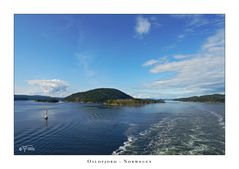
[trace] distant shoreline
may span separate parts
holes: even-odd
[[[14,95],[14,101],[23,100],[32,100],[38,102],[42,102],[57,103],[60,101],[72,102],[89,103],[98,103],[111,106],[134,106],[150,104],[159,103],[165,103],[165,100],[161,99],[148,99],[134,98],[131,96],[119,90],[115,89],[103,88],[99,88],[101,89],[94,89],[89,91],[76,93],[73,94],[64,98],[45,96],[35,95],[29,96],[31,95]],[[190,97],[183,98],[169,99],[172,101],[193,102],[210,103],[225,103],[225,95],[223,94],[213,94],[211,95],[194,96]]]
[[[211,95],[195,96],[185,98],[181,98],[173,99],[175,101],[192,102],[200,102],[204,103],[202,102],[211,103],[225,103],[225,95],[221,94],[213,94]]]

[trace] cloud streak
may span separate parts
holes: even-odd
[[[87,77],[92,77],[96,74],[95,73],[90,66],[90,61],[91,63],[92,58],[87,55],[79,53],[75,53],[75,55],[76,55],[79,62],[78,61],[79,67],[81,67],[84,72],[85,73]]]
[[[151,66],[158,63],[159,61],[154,59],[150,59],[152,60],[149,60],[144,63],[143,64],[142,66],[144,67]]]
[[[213,15],[216,16],[213,20],[209,20],[207,17],[207,14],[180,14],[178,15],[171,15],[171,17],[175,18],[184,22],[185,22],[185,28],[183,32],[178,35],[178,39],[177,43],[179,43],[184,38],[188,36],[189,35],[193,35],[195,34],[195,30],[200,29],[201,29],[205,26],[212,25],[210,26],[217,27],[217,29],[220,29],[224,27],[224,15],[221,14],[217,15]],[[207,29],[200,33],[207,33]]]
[[[186,31],[193,31],[193,28],[195,28],[203,26],[209,24],[208,18],[207,20],[204,16],[205,15],[199,14],[181,14],[177,15],[172,15],[170,16],[178,19],[182,19],[186,21],[185,26],[187,27]]]
[[[169,62],[152,64],[149,71],[154,74],[158,74],[166,72],[174,72],[177,74],[170,79],[164,80],[159,79],[148,84],[145,84],[146,90],[158,90],[163,92],[157,94],[167,98],[165,91],[171,97],[179,97],[191,95],[199,95],[218,92],[224,92],[224,29],[220,29],[212,36],[208,38],[202,46],[200,51],[194,54],[186,55],[184,58],[184,55],[176,55],[173,57],[177,60]]]

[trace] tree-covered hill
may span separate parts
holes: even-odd
[[[107,101],[107,100],[122,99],[130,99],[134,98],[121,91],[117,89],[107,88],[97,88],[99,89],[95,89],[84,92],[79,92],[71,95],[65,98],[65,101],[78,102],[84,102],[84,103],[88,102],[99,103],[103,103]]]
[[[140,99],[134,98],[131,96],[117,89],[109,88],[97,88],[99,89],[88,90],[90,91],[76,93],[69,96],[65,98],[65,101],[73,102],[92,103],[102,103],[108,105],[127,105],[131,106],[147,104],[157,103],[161,103],[165,102],[161,100],[145,99]]]
[[[221,94],[214,94],[210,95],[196,96],[184,98],[173,99],[175,100],[178,101],[184,101],[199,102],[220,102],[224,103],[225,101],[225,95]]]

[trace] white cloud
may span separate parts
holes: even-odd
[[[31,90],[30,91],[29,90],[30,94],[40,94],[56,96],[60,96],[65,92],[66,92],[69,86],[69,84],[64,81],[57,79],[51,79],[49,80],[27,80],[28,84],[32,86]]]
[[[159,60],[152,59],[150,60],[149,60],[142,64],[144,65],[141,66],[145,67],[153,65],[159,62],[157,61]]]
[[[224,30],[222,29],[216,32],[213,36],[209,37],[206,41],[202,46],[200,51],[197,53],[189,55],[190,57],[184,57],[183,59],[183,55],[175,55],[179,60],[163,63],[159,63],[155,64],[150,68],[150,72],[156,74],[167,72],[175,72],[176,74],[175,76],[170,78],[171,79],[163,80],[159,79],[159,80],[145,84],[146,90],[156,90],[162,92],[156,92],[159,96],[163,96],[165,97],[170,96],[175,97],[191,95],[199,95],[217,92],[224,92]]]
[[[203,46],[202,49],[205,51],[210,53],[211,52],[218,52],[218,54],[223,53],[224,51],[224,30],[222,29],[218,31],[216,35],[208,38],[206,42]]]
[[[169,61],[170,56],[164,56],[162,57],[158,58],[160,59],[151,59],[147,61],[145,61],[142,65],[142,67],[146,67],[158,64],[166,63],[170,62]]]
[[[138,36],[138,37],[142,37],[143,35],[148,33],[149,32],[151,27],[151,23],[150,23],[149,19],[146,18],[142,16],[138,16],[137,19],[136,23],[135,30]]]

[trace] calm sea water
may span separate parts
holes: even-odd
[[[15,126],[14,134],[15,154],[20,154],[25,155],[29,154],[54,155],[99,155],[122,154],[204,154],[225,154],[225,119],[224,104],[216,103],[201,103],[169,102],[162,104],[153,104],[136,107],[129,107],[125,106],[119,107],[108,107],[104,105],[96,104],[66,103],[42,103],[31,101],[15,101]],[[46,107],[48,110],[49,119],[47,121],[43,118]]]

